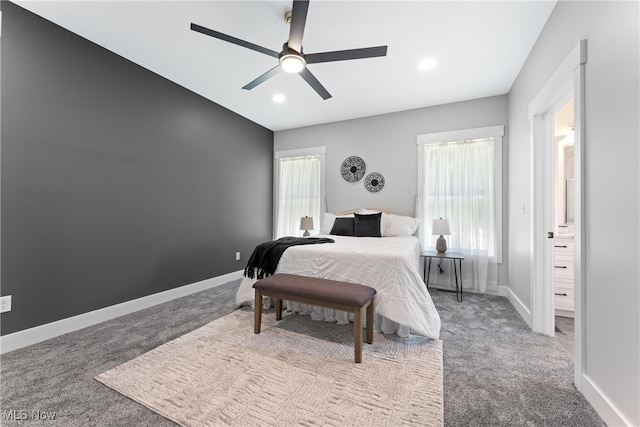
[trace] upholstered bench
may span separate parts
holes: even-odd
[[[346,311],[353,312],[354,316],[354,337],[355,363],[362,363],[362,339],[361,310],[366,307],[366,342],[370,344],[373,342],[373,325],[375,289],[364,285],[311,277],[287,274],[276,274],[257,281],[253,286],[255,290],[255,306],[254,329],[255,334],[260,334],[262,311],[262,297],[267,296],[275,298],[276,320],[282,320],[282,299],[292,301]]]

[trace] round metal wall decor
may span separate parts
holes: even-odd
[[[344,179],[348,182],[356,182],[363,178],[366,171],[366,165],[364,161],[361,157],[357,156],[351,156],[344,160],[341,166],[341,174]]]
[[[366,176],[364,183],[366,189],[370,192],[375,193],[381,191],[385,184],[385,179],[380,173],[376,172],[372,172]]]

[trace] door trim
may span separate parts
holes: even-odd
[[[575,332],[574,379],[577,389],[582,391],[582,378],[585,366],[585,311],[584,300],[585,281],[583,257],[585,253],[584,153],[585,133],[585,70],[587,40],[581,40],[573,49],[550,78],[529,106],[529,117],[531,125],[531,196],[532,216],[530,226],[531,255],[530,259],[531,275],[532,327],[533,331],[554,336],[553,272],[552,267],[553,239],[547,239],[547,232],[552,231],[553,220],[554,192],[549,190],[553,184],[553,157],[549,157],[553,152],[553,140],[552,121],[547,117],[572,95],[574,99],[575,175],[575,218],[574,222],[575,266]]]

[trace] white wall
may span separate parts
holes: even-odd
[[[640,156],[639,47],[639,2],[590,2],[559,1],[508,96],[509,110],[508,234],[509,284],[514,294],[531,309],[530,256],[530,209],[520,213],[520,203],[530,201],[530,130],[527,111],[530,103],[556,68],[581,39],[587,39],[585,160],[586,250],[583,261],[586,265],[585,290],[586,333],[585,378],[600,394],[601,401],[609,400],[613,415],[604,414],[606,423],[640,425],[640,268],[640,178],[638,165]],[[611,224],[616,224],[617,233],[611,233]]]

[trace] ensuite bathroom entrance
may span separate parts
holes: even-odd
[[[586,330],[584,303],[585,264],[583,259],[585,251],[584,194],[584,182],[583,178],[585,127],[585,72],[587,40],[580,40],[543,86],[538,94],[529,105],[529,116],[531,124],[532,173],[531,224],[532,253],[531,266],[532,330],[556,338],[559,344],[565,345],[568,355],[574,359],[574,385],[582,391]]]
[[[574,304],[575,299],[574,280],[575,255],[574,236],[574,190],[575,186],[574,165],[574,101],[572,97],[553,114],[554,139],[554,166],[553,170],[554,180],[554,217],[553,285],[555,318],[555,336],[558,341],[568,352],[573,357],[575,340],[574,333],[575,329],[574,320],[575,309]]]

